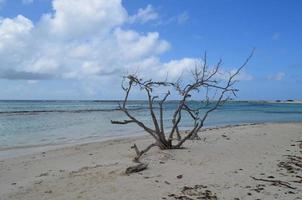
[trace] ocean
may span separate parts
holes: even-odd
[[[109,120],[120,120],[127,119],[122,112],[118,110],[118,101],[0,101],[0,151],[16,148],[45,146],[46,145],[54,145],[80,143],[124,136],[137,135],[145,134],[141,129],[133,124],[125,125],[112,125]],[[293,122],[302,121],[302,104],[288,103],[275,103],[251,101],[235,101],[227,103],[211,114],[205,122],[205,127],[234,124],[251,123],[276,122]],[[150,117],[147,102],[143,101],[130,101],[129,108],[133,114],[146,123],[150,124]],[[165,129],[171,127],[171,119],[172,113],[177,105],[178,101],[170,101],[165,104],[164,112]],[[181,126],[184,130],[192,125],[192,121],[188,116],[184,115]],[[193,101],[189,103],[193,106],[200,106],[200,103]]]

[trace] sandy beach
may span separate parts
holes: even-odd
[[[154,148],[143,157],[142,161],[150,163],[148,169],[139,173],[128,175],[124,174],[125,169],[134,164],[131,160],[135,153],[129,148],[134,142],[141,148],[150,143],[151,139],[147,136],[90,143],[68,147],[12,158],[1,158],[0,163],[0,200],[15,199],[29,200],[38,199],[102,199],[106,200],[125,199],[214,199],[302,199],[302,123],[278,123],[234,126],[207,129],[200,135],[202,139],[198,141],[190,141],[185,144],[186,149],[179,150],[161,151]]]

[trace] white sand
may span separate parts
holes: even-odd
[[[149,162],[149,168],[141,173],[133,174],[129,176],[124,174],[126,167],[133,164],[131,160],[135,154],[129,147],[135,142],[140,147],[146,146],[152,139],[148,137],[131,138],[73,146],[14,158],[5,158],[0,161],[0,200],[13,199],[32,200],[39,199],[93,199],[97,200],[138,199],[154,200],[159,199],[177,199],[175,196],[187,196],[178,199],[198,199],[193,192],[200,192],[199,197],[208,189],[220,199],[302,199],[302,168],[290,173],[279,167],[278,162],[286,160],[285,154],[302,156],[302,146],[297,141],[302,141],[302,123],[286,123],[282,124],[265,124],[231,127],[209,130],[202,133],[202,141],[190,141],[184,145],[188,148],[181,150],[161,151],[157,149],[153,149],[143,157],[143,161]],[[272,176],[271,180],[278,180],[287,181],[294,189],[290,189],[284,186],[275,186],[268,182],[252,180],[251,176],[258,178],[268,179]],[[194,191],[188,189],[185,193],[180,192],[184,186],[194,186],[198,185]],[[179,179],[177,175],[184,176]],[[292,182],[301,180],[300,183]]]

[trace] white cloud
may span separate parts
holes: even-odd
[[[194,58],[185,58],[170,60],[162,63],[160,56],[170,49],[170,44],[165,40],[161,38],[158,32],[152,32],[142,33],[128,27],[130,19],[141,23],[156,19],[158,15],[154,11],[153,7],[149,5],[145,9],[140,9],[136,15],[130,17],[122,5],[121,0],[89,0],[52,0],[53,12],[44,14],[38,22],[34,23],[29,19],[21,15],[14,18],[5,18],[0,20],[0,78],[16,80],[21,79],[27,80],[31,84],[37,82],[34,80],[53,79],[66,79],[79,80],[87,95],[94,95],[99,88],[107,88],[112,86],[113,81],[120,81],[120,77],[124,74],[138,71],[143,77],[164,78],[167,74],[171,78],[176,78],[184,72],[189,72],[198,60]]]
[[[254,79],[254,76],[250,74],[245,71],[241,71],[236,79],[236,80],[241,81],[249,81]]]
[[[20,15],[12,19],[8,18],[0,20],[0,56],[1,62],[0,71],[3,70],[16,70],[23,69],[22,64],[24,61],[26,63],[27,55],[30,54],[28,49],[32,46],[29,42],[32,32],[33,26],[32,22],[28,19]]]
[[[188,21],[189,17],[189,16],[187,12],[184,12],[180,14],[177,16],[177,23],[179,24],[183,24]]]
[[[285,76],[286,74],[283,72],[279,72],[277,73],[272,75],[268,75],[267,78],[267,80],[273,80],[278,81],[282,80]]]
[[[130,23],[134,23],[139,22],[137,23],[142,23],[142,24],[147,22],[150,21],[158,19],[158,13],[154,10],[153,6],[149,4],[145,9],[140,8],[135,15],[129,17],[129,19],[128,19]]]
[[[100,33],[106,34],[112,30],[112,28],[116,27],[124,23],[127,18],[127,12],[123,7],[120,0],[113,0],[109,1],[105,0],[92,0],[88,1],[78,0],[77,1],[71,0],[53,0],[52,4],[54,11],[53,13],[44,15],[42,21],[42,25],[51,33],[56,36],[69,37],[84,37],[95,36]]]
[[[238,81],[249,81],[254,79],[254,76],[250,74],[243,70],[242,69],[239,73],[234,79]],[[221,70],[220,72],[220,76],[222,76],[224,80],[228,80],[230,76],[231,75],[235,73],[236,73],[237,69],[233,69],[229,71],[227,71]]]
[[[159,18],[155,24],[154,22],[154,25],[159,26],[165,26],[171,24],[176,24],[181,25],[185,23],[189,20],[189,14],[185,11],[183,11],[183,12],[179,14],[165,19]]]
[[[2,19],[0,21],[0,34],[1,38],[5,41],[12,39],[16,39],[17,37],[21,37],[28,34],[33,27],[33,26],[32,22],[28,19],[22,16],[23,15],[18,15],[17,17],[12,19],[8,18]]]
[[[168,77],[172,78],[176,78],[180,77],[184,73],[190,72],[195,66],[199,61],[199,60],[192,58],[184,58],[180,60],[171,60],[170,62],[164,63],[159,72],[162,77],[164,77],[168,75]]]
[[[121,55],[126,58],[128,59],[139,58],[144,57],[150,55],[154,55],[163,53],[168,50],[170,46],[168,42],[164,40],[159,39],[159,34],[156,32],[151,32],[146,35],[141,35],[136,32],[130,30],[126,31],[119,28],[115,32],[115,34]]]
[[[167,66],[160,62],[159,56],[170,49],[170,44],[165,40],[160,38],[159,32],[140,33],[132,29],[126,29],[122,26],[128,22],[129,17],[120,0],[104,1],[106,0],[92,0],[88,2],[84,0],[72,1],[74,0],[52,0],[53,12],[44,14],[39,21],[35,24],[29,19],[21,15],[14,18],[5,18],[0,21],[0,58],[2,63],[0,67],[0,78],[34,80],[59,78],[60,79],[71,79],[92,80],[92,77],[106,77],[127,72],[131,72],[141,68],[143,74],[150,70],[150,68],[154,69],[154,75],[158,74],[161,68]],[[151,10],[149,6],[144,10]],[[138,13],[144,13],[141,9]]]

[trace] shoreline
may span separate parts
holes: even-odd
[[[212,197],[207,199],[246,199],[298,199],[302,194],[301,184],[302,180],[302,170],[291,164],[289,156],[293,159],[300,159],[302,151],[302,122],[298,123],[271,123],[210,128],[201,133],[202,140],[194,141],[189,141],[184,145],[185,149],[162,151],[156,148],[152,149],[146,155],[142,157],[142,161],[150,164],[147,170],[128,176],[124,173],[127,167],[134,164],[131,160],[134,156],[134,151],[130,147],[135,142],[139,148],[145,147],[153,141],[151,137],[144,136],[89,143],[6,159],[0,160],[0,194],[1,200],[64,199],[104,199],[108,200],[121,199],[144,199],[148,200],[161,199],[171,200],[186,196],[192,199],[196,199],[193,193],[203,198],[205,194]],[[279,180],[287,186],[277,184]]]
[[[14,158],[22,156],[30,155],[47,151],[63,149],[65,148],[88,144],[107,142],[118,140],[129,139],[138,139],[142,138],[149,137],[148,133],[142,131],[135,134],[134,134],[115,136],[103,137],[105,138],[99,137],[95,140],[88,140],[83,142],[77,141],[64,143],[54,144],[31,145],[25,146],[20,146],[0,148],[0,161],[4,159],[10,158]],[[270,124],[282,124],[293,123],[291,124],[298,123],[302,123],[302,121],[293,121],[291,122],[270,122],[248,123],[242,123],[236,124],[207,126],[200,131],[201,132],[211,130],[215,130],[225,128],[229,128],[245,126],[253,125]],[[185,127],[182,131],[182,132],[186,132],[187,130]]]
[[[7,158],[13,158],[21,156],[31,155],[36,153],[40,153],[45,151],[56,150],[75,146],[87,144],[104,142],[117,140],[124,139],[137,139],[145,137],[148,137],[149,135],[143,131],[142,131],[135,134],[124,135],[108,137],[103,138],[101,137],[96,138],[96,140],[88,140],[83,142],[77,141],[64,143],[52,144],[32,145],[22,146],[8,147],[0,148],[0,161]],[[221,125],[207,126],[203,128],[201,132],[203,131],[212,130],[223,128],[230,128],[234,127],[251,125],[264,124],[286,123],[302,123],[302,121],[300,122],[272,122],[264,123],[266,122],[260,123],[244,123],[225,125]],[[182,130],[184,132],[188,130],[185,128]]]
[[[118,136],[109,137],[101,138],[101,137],[94,141],[88,141],[82,142],[78,141],[74,142],[57,144],[36,145],[20,146],[14,147],[0,148],[0,161],[3,159],[11,158],[15,158],[21,156],[25,156],[43,152],[48,151],[56,150],[83,145],[97,143],[101,143],[111,141],[127,139],[135,138],[138,139],[141,137],[145,137],[148,135],[143,135],[140,133],[136,134],[133,134],[125,136],[122,135]],[[26,152],[23,151],[26,150],[30,150]],[[22,151],[18,153],[17,154],[18,151]]]

